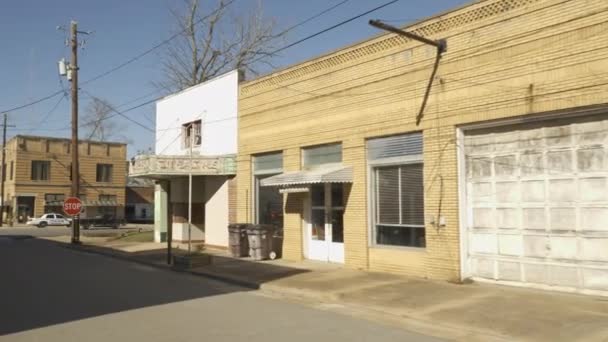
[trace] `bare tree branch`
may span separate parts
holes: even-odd
[[[239,69],[256,75],[259,67],[271,65],[271,60],[274,56],[273,52],[283,41],[285,31],[275,33],[275,22],[264,17],[260,1],[254,10],[247,15],[237,15],[231,12],[233,1],[218,0],[214,7],[202,8],[200,0],[185,0],[185,4],[182,8],[170,11],[173,17],[183,34],[174,40],[165,51],[162,61],[163,80],[155,84],[159,88],[171,91],[177,91],[203,82],[230,70]]]
[[[83,126],[86,137],[90,140],[106,141],[113,140],[128,143],[132,142],[130,140],[124,132],[126,127],[117,123],[112,117],[113,107],[108,101],[95,97],[94,96],[86,108],[83,118]]]

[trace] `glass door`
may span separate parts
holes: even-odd
[[[344,210],[342,184],[318,184],[312,186],[310,192],[310,199],[311,203],[310,210],[310,220],[308,226],[308,257],[313,260],[328,261],[342,263],[344,262],[343,231],[343,214]]]

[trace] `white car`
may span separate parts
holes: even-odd
[[[42,228],[48,226],[71,226],[71,219],[67,218],[60,214],[52,213],[48,213],[43,215],[39,218],[35,218],[31,219],[27,222],[27,225],[36,226]]]

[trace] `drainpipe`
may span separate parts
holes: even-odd
[[[189,170],[189,179],[188,200],[188,253],[191,254],[191,236],[192,214],[192,163],[193,145],[194,127],[191,123],[190,132],[190,151],[189,149],[190,154],[189,163],[190,161]]]

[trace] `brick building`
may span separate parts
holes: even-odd
[[[151,179],[127,177],[125,208],[125,218],[127,222],[148,223],[153,223],[154,219],[154,198],[155,184]]]
[[[6,147],[5,176],[6,216],[16,222],[24,222],[28,217],[37,217],[47,212],[62,213],[63,200],[71,194],[71,139],[18,135],[8,141]],[[124,213],[125,188],[126,180],[126,144],[109,142],[79,141],[80,195],[84,205],[83,217],[101,214],[112,214],[122,219]]]
[[[582,292],[608,291],[608,108],[606,100],[608,65],[605,43],[608,39],[608,13],[604,0],[485,0],[455,9],[403,28],[432,39],[447,39],[447,51],[442,55],[424,114],[417,120],[424,92],[435,62],[436,48],[393,34],[385,34],[241,84],[239,98],[237,185],[238,221],[272,223],[284,226],[284,257],[293,260],[312,259],[344,263],[349,267],[455,281],[467,278],[485,281]]]

